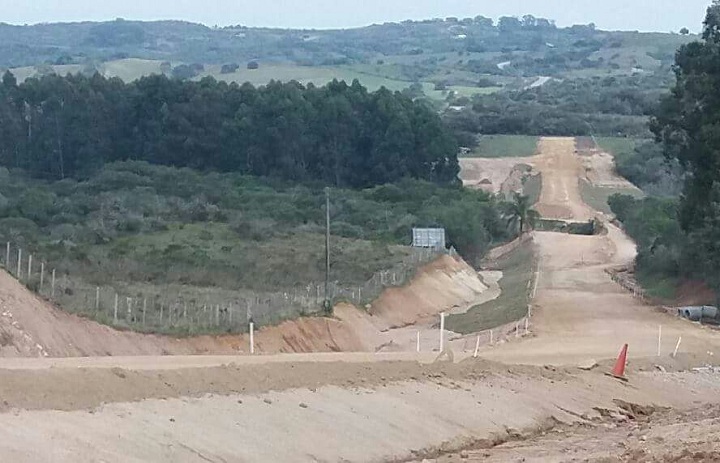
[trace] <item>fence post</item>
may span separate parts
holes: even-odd
[[[127,310],[126,319],[128,323],[132,323],[132,308],[133,300],[131,297],[127,297],[126,300]]]
[[[143,301],[143,310],[142,321],[144,327],[146,323],[146,318],[147,302],[147,298],[144,298]]]
[[[41,262],[40,282],[40,292],[42,292],[44,284],[45,262]]]
[[[6,246],[6,250],[5,265],[7,271],[10,272],[10,242],[7,242]]]
[[[218,304],[216,305],[215,316],[215,326],[219,326],[220,324],[220,305]]]
[[[444,341],[445,319],[445,314],[444,312],[440,314],[440,343],[439,348],[441,354],[444,350]]]
[[[27,276],[28,281],[30,281],[32,276],[32,268],[33,258],[32,254],[30,254],[28,259],[28,263]]]
[[[100,292],[100,288],[96,286],[95,308],[96,312],[97,311],[99,310]]]
[[[493,335],[493,330],[490,330],[490,340],[489,344],[492,345],[493,345],[493,340],[494,342]]]
[[[672,356],[674,359],[677,355],[679,348],[681,344],[682,338],[682,336],[680,336],[677,343],[674,351],[672,355]]]
[[[480,335],[478,335],[476,343],[476,345],[474,353],[473,358],[477,358],[478,354],[479,354],[480,342]]]
[[[417,353],[419,353],[421,352],[420,335],[421,337],[420,331],[417,331],[416,340],[416,349]]]
[[[113,321],[116,325],[118,321],[118,295],[116,292],[115,296],[114,305],[114,310]]]
[[[160,321],[162,325],[164,313],[164,304],[161,300],[160,307]]]
[[[250,322],[249,326],[250,340],[249,339],[250,345],[250,355],[254,354],[254,323]]]
[[[51,297],[54,298],[55,294],[55,290],[56,274],[56,270],[54,269],[52,270],[51,285]]]
[[[18,280],[21,280],[21,275],[22,255],[22,251],[19,247],[18,251],[17,270],[16,276]]]

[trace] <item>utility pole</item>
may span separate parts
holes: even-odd
[[[325,187],[326,211],[326,238],[325,247],[326,267],[323,308],[328,314],[332,313],[332,305],[329,292],[330,276],[330,187]]]

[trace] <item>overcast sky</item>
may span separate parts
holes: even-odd
[[[699,32],[705,11],[712,0],[455,0],[134,0],[0,0],[0,21],[16,24],[47,22],[93,20],[109,20],[118,18],[146,20],[165,19],[179,19],[211,25],[241,24],[251,26],[262,26],[304,28],[338,28],[362,26],[374,23],[449,16],[470,17],[481,15],[492,17],[530,14],[556,20],[560,26],[593,22],[603,29],[653,31],[676,31],[683,27]]]

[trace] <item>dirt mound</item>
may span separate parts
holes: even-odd
[[[677,291],[675,300],[673,302],[674,305],[679,306],[707,305],[715,305],[718,299],[715,291],[706,284],[702,282],[694,281],[685,281],[680,286]]]
[[[374,351],[378,345],[390,341],[379,334],[394,327],[412,324],[423,318],[472,302],[487,289],[474,270],[462,260],[445,256],[420,269],[417,276],[406,287],[389,289],[374,303],[371,314],[351,306],[339,305],[336,318],[312,317],[288,321],[276,326],[260,330],[255,336],[256,352],[261,353],[327,352]],[[50,357],[227,354],[247,353],[249,349],[249,336],[202,336],[190,338],[178,338],[123,332],[65,312],[33,294],[5,272],[0,272],[0,357]]]
[[[506,193],[512,191],[519,191],[522,187],[522,180],[535,163],[536,157],[515,158],[463,158],[459,160],[461,168],[460,178],[466,187],[477,189],[492,193]]]
[[[405,287],[388,289],[373,303],[369,313],[374,317],[381,329],[388,329],[401,327],[413,324],[423,318],[466,305],[474,300],[489,288],[477,277],[477,272],[461,259],[456,259],[448,256],[444,256],[420,270],[413,280],[411,284]]]

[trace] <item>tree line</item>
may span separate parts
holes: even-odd
[[[675,74],[676,83],[654,112],[650,127],[661,147],[667,162],[663,173],[657,171],[661,166],[656,149],[641,149],[619,166],[642,182],[663,186],[664,192],[672,191],[673,182],[667,183],[668,176],[684,183],[682,194],[677,197],[652,197],[642,200],[619,196],[611,198],[611,206],[628,231],[639,243],[638,274],[651,282],[666,280],[687,279],[704,281],[717,291],[720,291],[720,184],[720,97],[717,91],[720,86],[720,1],[716,0],[708,9],[702,39],[682,46],[676,56]]]
[[[51,179],[89,176],[108,162],[138,160],[157,164],[274,177],[294,181],[317,181],[340,187],[360,188],[392,182],[408,177],[444,184],[455,184],[459,170],[456,141],[439,117],[427,104],[385,89],[369,92],[355,80],[351,85],[336,80],[322,87],[276,82],[257,88],[249,84],[229,84],[206,78],[198,82],[170,79],[164,76],[150,76],[129,84],[100,76],[52,75],[29,79],[19,85],[13,74],[5,73],[0,86],[0,164],[24,169],[35,175]]]

